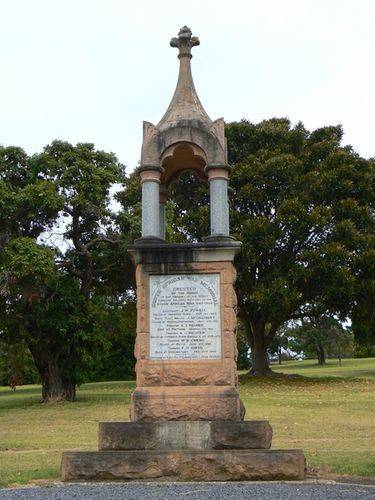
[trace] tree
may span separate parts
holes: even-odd
[[[233,192],[231,199],[231,232],[242,244],[242,251],[237,261],[238,277],[236,285],[239,302],[239,316],[245,328],[252,353],[252,372],[257,375],[270,373],[267,350],[281,325],[291,319],[299,317],[304,305],[318,301],[331,313],[339,313],[344,317],[352,311],[357,283],[361,278],[358,270],[363,253],[371,250],[370,237],[374,228],[373,208],[374,204],[374,162],[362,158],[349,146],[341,146],[343,132],[341,126],[329,126],[310,132],[300,123],[293,127],[288,119],[272,119],[256,124],[245,121],[226,125],[229,159],[232,168],[230,182]],[[198,183],[189,175],[174,186],[174,193],[178,207],[171,222],[174,232],[182,242],[200,240],[209,233],[207,187]]]
[[[30,159],[22,148],[15,147],[0,147],[0,252],[11,238],[20,237],[36,238],[44,231],[52,228],[57,216],[63,205],[63,198],[58,192],[58,188],[52,177],[46,176],[31,164]]]
[[[356,272],[357,276],[353,306],[351,312],[350,317],[352,321],[352,326],[355,339],[358,345],[371,350],[375,350],[375,233],[373,232],[367,236],[366,247],[362,253],[355,258]]]
[[[359,157],[350,147],[341,147],[342,127],[326,127],[310,133],[301,124],[291,127],[290,121],[273,119],[256,125],[245,122],[230,125],[227,131],[230,161],[235,163],[230,183],[234,189],[232,217],[233,231],[243,242],[243,250],[239,265],[238,284],[240,316],[245,317],[249,336],[253,341],[254,359],[253,371],[260,374],[269,372],[266,352],[279,327],[288,320],[298,316],[305,305],[317,300],[330,311],[346,315],[350,311],[356,279],[355,260],[365,250],[367,237],[375,225],[370,209],[374,201],[374,186],[370,181],[373,174],[373,164]]]
[[[289,350],[289,330],[287,325],[282,325],[278,330],[273,340],[268,347],[268,351],[271,355],[277,355],[278,360],[278,364],[281,365],[283,357],[290,360],[291,356]]]
[[[79,144],[75,146],[56,140],[41,153],[30,158],[15,148],[17,155],[4,153],[2,157],[3,189],[13,194],[3,205],[1,218],[5,221],[3,243],[0,274],[2,298],[1,320],[2,330],[10,340],[26,340],[42,381],[43,401],[74,400],[76,384],[80,383],[108,346],[106,331],[111,312],[108,306],[108,298],[117,286],[117,293],[124,293],[132,278],[128,272],[131,265],[124,248],[125,240],[116,228],[115,215],[110,206],[110,187],[116,183],[121,183],[124,177],[124,169],[113,154],[95,150],[93,144]],[[63,243],[56,246],[53,237],[57,232]],[[13,157],[17,157],[21,174]]]
[[[353,350],[353,335],[350,329],[344,328],[340,322],[334,317],[326,315],[321,315],[313,316],[313,315],[308,318],[304,318],[301,324],[290,328],[288,334],[291,338],[290,342],[292,350],[303,354],[309,358],[313,358],[317,357],[319,366],[325,365],[327,354],[331,357],[337,357],[341,366],[343,356],[352,354]]]

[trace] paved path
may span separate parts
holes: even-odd
[[[217,500],[222,499],[283,500],[306,499],[310,500],[353,499],[364,500],[375,499],[375,486],[369,486],[317,481],[313,482],[297,482],[249,483],[245,482],[235,483],[138,483],[134,482],[124,483],[91,483],[57,484],[45,487],[29,487],[13,489],[0,489],[0,500],[14,500],[18,499],[37,500],[72,500],[78,499],[101,500],[149,500],[183,500]]]

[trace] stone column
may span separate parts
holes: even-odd
[[[224,237],[229,237],[229,216],[228,193],[228,175],[229,167],[226,165],[208,165],[206,168],[210,185],[210,214],[211,238]]]
[[[159,237],[164,240],[165,240],[166,234],[166,203],[168,199],[168,195],[167,190],[164,186],[160,186],[159,195]]]
[[[160,239],[160,224],[159,201],[159,191],[160,179],[163,169],[159,166],[147,166],[149,165],[141,167],[140,172],[142,188],[142,239]]]

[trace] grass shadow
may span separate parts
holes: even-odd
[[[353,377],[342,377],[333,375],[331,376],[320,376],[318,377],[306,376],[298,374],[293,374],[278,372],[272,372],[272,374],[265,376],[255,376],[248,373],[241,373],[238,378],[240,386],[247,385],[257,386],[264,385],[270,385],[291,386],[310,385],[343,384],[348,382],[363,383],[365,379]]]

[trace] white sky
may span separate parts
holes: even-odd
[[[200,99],[212,119],[223,116],[227,122],[245,117],[254,122],[275,116],[287,116],[294,122],[302,120],[308,128],[342,123],[346,132],[344,140],[366,157],[374,156],[375,66],[375,0],[184,0],[0,0],[0,49],[1,53],[0,100],[0,144],[23,146],[29,154],[36,152],[55,138],[76,142],[93,142],[99,148],[114,152],[130,171],[135,167],[140,156],[142,121],[158,122],[169,104],[176,83],[178,67],[177,50],[169,47],[169,41],[185,23],[200,39],[201,45],[193,49],[193,75]]]

